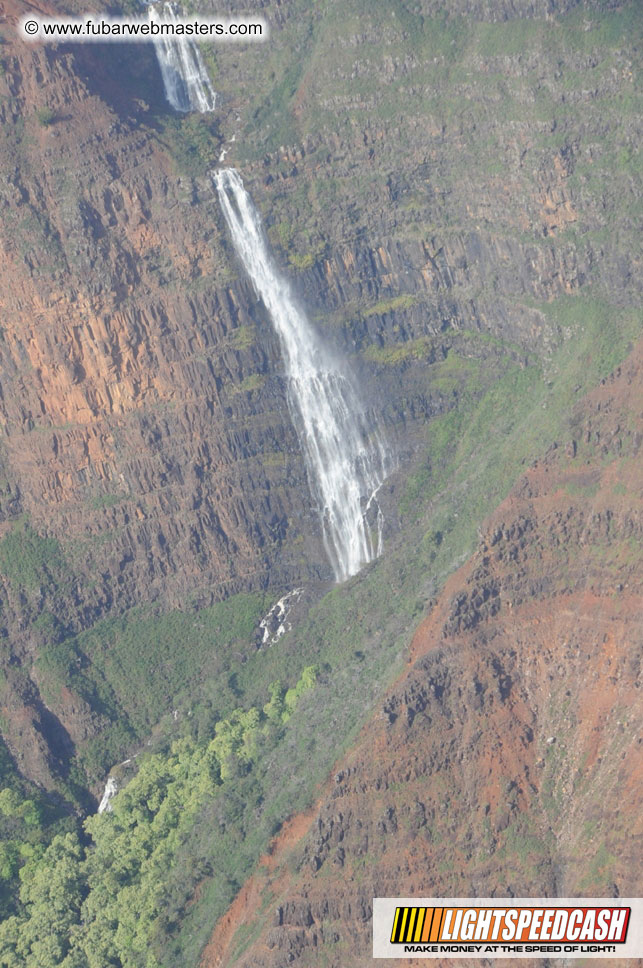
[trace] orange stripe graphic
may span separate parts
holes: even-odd
[[[442,908],[440,909],[436,909],[436,916],[439,912],[439,919],[434,916],[434,923],[431,931],[430,942],[436,942],[440,939],[442,926],[444,920],[446,909]]]
[[[421,943],[427,943],[429,939],[429,935],[434,914],[434,908],[427,908],[424,923],[424,927],[421,938]]]

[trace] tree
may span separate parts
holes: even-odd
[[[87,890],[84,868],[85,852],[76,834],[57,835],[41,858],[29,861],[20,872],[21,885],[20,898],[26,908],[26,917],[19,922],[19,932],[15,933],[16,922],[11,918],[12,923],[4,938],[5,945],[15,939],[14,953],[21,957],[24,968],[54,968],[62,964],[71,948],[73,929],[79,925],[81,905]]]

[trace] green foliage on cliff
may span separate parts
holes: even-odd
[[[309,232],[297,232],[292,224],[282,220],[273,227],[270,234],[275,242],[279,245],[286,255],[290,266],[297,270],[302,271],[312,268],[324,257],[327,249],[327,243],[323,240],[313,238]]]
[[[471,529],[502,499],[528,459],[556,438],[579,398],[578,394],[589,389],[608,374],[627,354],[630,341],[640,334],[640,322],[637,312],[613,305],[598,295],[587,293],[561,297],[555,301],[539,304],[539,309],[566,331],[566,337],[545,368],[539,362],[526,367],[515,364],[479,399],[465,394],[459,407],[433,420],[427,428],[427,459],[414,475],[410,475],[401,504],[402,513],[412,518],[419,517],[426,502],[435,499],[446,487],[466,488],[466,501],[459,502],[460,527],[466,520]]]
[[[15,524],[13,528],[0,542],[0,574],[9,581],[16,591],[22,590],[31,591],[53,582],[60,583],[67,576],[67,568],[59,542],[54,538],[45,538],[38,534],[25,518]]]
[[[420,337],[415,340],[410,340],[404,343],[385,346],[369,345],[364,352],[364,358],[371,363],[383,366],[398,366],[406,362],[421,360],[425,358],[430,351],[431,345],[430,340],[426,337]]]
[[[262,388],[266,381],[266,376],[257,372],[246,377],[238,384],[231,385],[228,389],[228,392],[233,396],[244,393],[258,390]]]
[[[41,108],[35,113],[39,124],[44,127],[52,126],[56,120],[56,112],[47,106]]]
[[[5,841],[0,848],[0,882],[13,879],[20,868],[19,909],[0,926],[0,963],[7,968],[104,968],[109,965],[125,968],[156,968],[164,963],[170,910],[180,911],[203,876],[218,877],[217,851],[211,852],[209,863],[194,863],[194,831],[207,806],[220,803],[225,824],[231,828],[220,867],[243,863],[238,853],[243,841],[243,812],[231,813],[228,806],[244,794],[244,782],[283,735],[301,697],[315,686],[319,670],[312,666],[304,669],[298,682],[288,691],[275,682],[265,708],[238,709],[216,724],[213,738],[203,744],[188,735],[174,742],[168,753],[145,757],[134,779],[112,800],[112,810],[86,819],[82,830],[55,835],[47,849],[29,850],[29,839]],[[0,826],[7,819],[24,828],[39,828],[40,814],[37,804],[8,789],[0,791]]]
[[[242,325],[233,330],[227,338],[227,344],[237,351],[244,351],[255,345],[257,336],[256,331],[253,327],[246,325]]]
[[[411,308],[418,300],[418,296],[410,293],[406,293],[390,299],[381,301],[365,309],[362,314],[365,319],[375,315],[383,315]]]
[[[0,920],[8,918],[19,910],[19,872],[25,864],[42,857],[48,844],[54,836],[61,834],[73,827],[75,821],[64,815],[60,809],[50,803],[41,791],[30,785],[17,774],[9,758],[5,746],[0,744]]]
[[[248,101],[247,126],[241,148],[251,160],[283,146],[299,144],[325,130],[340,131],[342,123],[372,125],[378,121],[398,122],[399,116],[433,118],[450,127],[483,125],[498,108],[505,119],[542,121],[577,111],[576,102],[557,98],[541,78],[556,74],[562,88],[579,93],[588,87],[588,78],[619,67],[610,58],[643,30],[642,4],[634,0],[615,10],[595,3],[589,11],[584,5],[547,18],[520,16],[485,20],[482,15],[460,16],[444,4],[431,17],[404,0],[378,5],[369,0],[350,0],[342,5],[300,3],[282,37],[272,36],[269,49],[263,50],[251,88],[242,91]],[[533,55],[541,75],[507,79],[507,60]],[[383,71],[383,60],[415,61],[407,72]],[[502,144],[492,159],[477,162],[498,165],[498,174],[504,170]],[[582,71],[571,67],[582,56],[588,58]],[[454,156],[453,175],[462,174]]]
[[[78,748],[76,757],[93,782],[99,780],[118,758],[123,756],[136,739],[148,735],[152,728],[175,708],[186,708],[202,699],[203,684],[220,676],[229,661],[229,651],[235,643],[249,643],[266,606],[265,596],[260,593],[238,594],[202,610],[178,610],[157,614],[141,608],[133,609],[120,617],[102,620],[77,636],[58,641],[55,636],[46,637],[37,662],[41,686],[54,709],[64,686],[88,702],[107,721],[98,736]]]
[[[161,139],[172,157],[179,173],[191,176],[203,176],[215,165],[220,154],[221,140],[218,130],[218,121],[209,116],[193,113],[180,117],[170,115],[162,116],[158,123]]]

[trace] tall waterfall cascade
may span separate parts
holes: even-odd
[[[222,169],[214,174],[214,182],[235,249],[258,295],[264,303],[280,342],[288,380],[288,405],[304,456],[310,489],[319,506],[324,544],[337,581],[344,581],[381,553],[383,516],[377,501],[377,493],[390,468],[390,459],[385,443],[375,428],[370,425],[347,367],[335,359],[323,344],[298,304],[289,284],[276,267],[257,211],[236,169]]]
[[[185,113],[195,111],[202,113],[213,111],[216,103],[216,94],[213,88],[197,44],[192,41],[159,37],[153,41],[162,77],[166,99],[175,110]],[[180,16],[180,9],[177,4],[170,2],[153,3],[148,6],[149,21],[162,21],[177,20]]]

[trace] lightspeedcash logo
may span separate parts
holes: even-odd
[[[454,957],[534,957],[555,955],[561,957],[616,957],[631,958],[643,956],[643,899],[387,899],[374,899],[373,916],[373,957]]]

